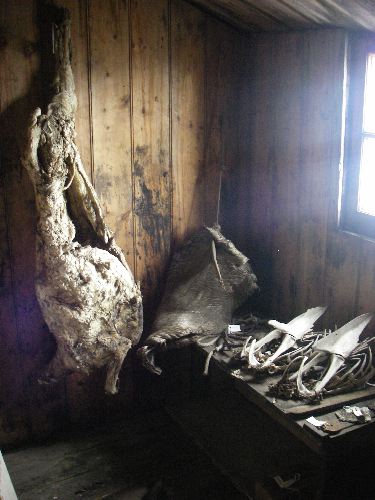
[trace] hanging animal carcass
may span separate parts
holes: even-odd
[[[75,125],[74,118],[77,105],[71,66],[70,23],[68,12],[63,9],[61,22],[55,28],[55,39],[56,75],[54,85],[54,95],[44,115],[39,108],[33,115],[29,129],[28,142],[23,161],[33,183],[38,213],[36,258],[37,262],[36,288],[37,296],[44,318],[57,343],[57,353],[48,368],[46,379],[50,380],[70,371],[88,373],[94,368],[107,367],[105,391],[116,394],[119,371],[130,347],[138,342],[142,329],[142,305],[140,289],[137,285],[121,251],[104,221],[97,196],[84,170],[75,142]]]

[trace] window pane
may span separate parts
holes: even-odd
[[[375,54],[369,54],[367,59],[366,78],[365,86],[364,103],[364,115],[363,128],[364,132],[375,133]]]
[[[375,215],[375,138],[369,137],[364,137],[362,144],[361,160],[360,169],[358,201],[357,211],[371,215]]]

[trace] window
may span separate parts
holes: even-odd
[[[347,123],[345,141],[344,170],[344,188],[341,221],[343,228],[353,232],[375,238],[375,35],[352,35],[349,46],[349,88],[347,112]]]

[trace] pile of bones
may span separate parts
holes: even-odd
[[[286,324],[273,320],[268,322],[274,329],[258,340],[252,334],[244,342],[239,355],[242,364],[241,368],[233,372],[234,376],[242,377],[243,372],[249,372],[256,376],[277,374],[282,373],[280,380],[269,386],[270,392],[276,396],[288,399],[306,399],[312,401],[321,399],[324,395],[328,396],[350,391],[363,387],[375,375],[370,344],[375,337],[360,339],[362,333],[372,318],[372,314],[362,314],[334,331],[313,331],[314,324],[326,311],[326,307],[315,307],[308,310]]]

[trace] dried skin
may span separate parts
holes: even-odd
[[[118,376],[122,363],[129,349],[138,342],[142,329],[142,304],[140,291],[121,251],[104,221],[97,196],[84,170],[75,142],[75,126],[74,117],[77,105],[70,61],[70,22],[65,10],[62,21],[55,32],[57,65],[56,78],[54,84],[55,94],[44,116],[39,109],[33,115],[29,129],[29,138],[23,161],[33,183],[38,213],[36,258],[37,262],[36,289],[38,300],[45,320],[57,343],[57,353],[47,369],[47,379],[58,377],[65,372],[76,371],[88,374],[94,368],[107,367],[106,392],[116,393]]]
[[[160,369],[154,364],[154,352],[159,349],[165,349],[173,347],[181,347],[206,338],[218,337],[231,321],[233,313],[257,288],[256,279],[246,257],[236,249],[232,242],[224,238],[217,227],[202,229],[178,252],[174,256],[168,274],[164,295],[153,325],[151,334],[146,341],[146,345],[139,351],[145,366],[155,373],[160,373]]]

